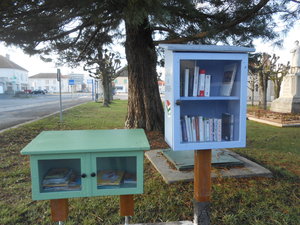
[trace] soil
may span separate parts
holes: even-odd
[[[247,113],[248,115],[259,119],[263,119],[266,120],[283,124],[291,124],[300,123],[300,113],[285,113],[273,112],[269,110],[257,109],[248,109]]]
[[[162,132],[158,131],[149,131],[147,132],[146,133],[147,137],[150,144],[150,148],[151,150],[156,149],[168,149],[170,148],[168,144],[165,142],[164,138],[164,134]]]

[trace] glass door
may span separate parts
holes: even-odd
[[[33,177],[37,178],[33,180],[33,195],[34,199],[54,199],[76,197],[80,197],[87,196],[89,187],[87,177],[87,171],[85,167],[85,157],[80,155],[76,156],[72,155],[67,157],[61,156],[54,156],[46,156],[35,159],[35,157],[31,157],[32,171]]]
[[[112,195],[133,194],[137,193],[137,190],[140,189],[143,184],[143,152],[139,152],[125,153],[120,152],[113,154],[106,153],[100,154],[96,154],[95,153],[96,157],[92,156],[93,167],[92,171],[95,172],[95,179],[92,180],[92,188],[95,195]]]

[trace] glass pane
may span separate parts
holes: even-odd
[[[137,188],[137,164],[135,155],[128,157],[97,157],[97,189],[106,189],[127,188]]]
[[[39,160],[38,162],[40,186],[40,192],[47,192],[68,191],[76,191],[81,190],[81,168],[80,159],[60,159],[58,160]]]
[[[212,142],[231,141],[235,141],[239,140],[239,107],[240,101],[183,101],[181,104],[180,118],[181,136],[181,142]]]

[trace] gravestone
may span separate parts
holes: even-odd
[[[271,104],[271,106],[270,110],[275,112],[288,113],[300,113],[300,50],[299,41],[295,41],[295,47],[291,50],[292,56],[291,65],[291,69],[289,74],[283,78],[283,81],[281,87],[280,94],[279,98],[274,100]]]

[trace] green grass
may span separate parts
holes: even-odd
[[[274,178],[228,179],[217,178],[213,180],[211,218],[212,224],[236,225],[259,224],[263,225],[286,224],[295,225],[300,223],[300,181],[299,177],[300,153],[300,128],[277,128],[248,121],[247,130],[247,148],[234,150],[240,153],[270,169],[274,174]],[[49,201],[31,201],[30,173],[28,157],[20,155],[19,151],[43,130],[90,129],[104,129],[123,128],[126,114],[126,101],[115,101],[110,108],[104,108],[98,103],[88,103],[72,109],[64,113],[64,124],[59,124],[59,115],[50,117],[0,134],[0,224],[51,224]],[[149,161],[145,159],[145,177],[144,194],[135,196],[135,214],[131,223],[138,223],[186,220],[193,220],[193,183],[178,183],[170,185],[165,184],[160,175]],[[70,213],[66,224],[98,224],[111,225],[125,223],[119,215],[119,200],[117,196],[104,197],[82,198],[70,199],[69,204]]]

